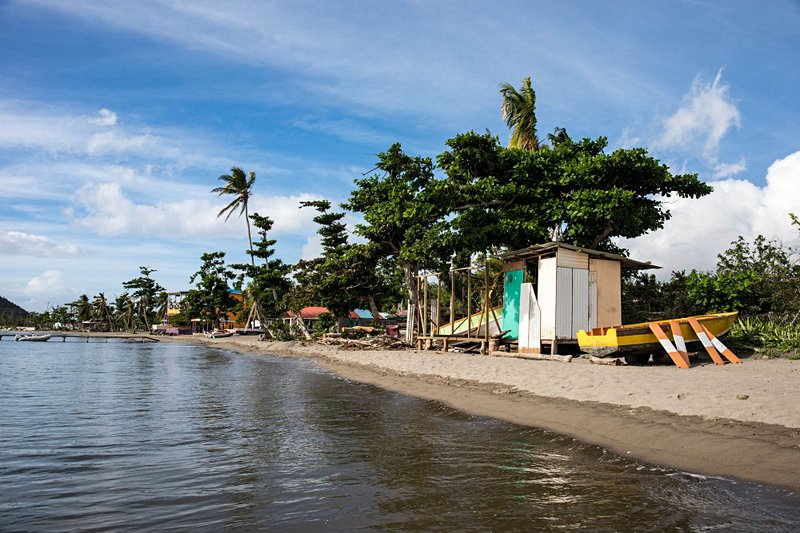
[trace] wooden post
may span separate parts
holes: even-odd
[[[455,301],[454,297],[455,293],[455,273],[453,269],[450,270],[451,282],[450,305],[450,314],[449,318],[451,326],[450,333],[451,335],[455,334],[455,305],[454,307]],[[445,345],[445,352],[446,350],[446,343]]]
[[[488,345],[489,335],[489,309],[490,305],[489,300],[490,296],[489,291],[489,282],[488,259],[488,254],[486,254],[484,264],[484,301],[485,323],[485,331],[484,333],[486,342]]]
[[[437,273],[437,303],[436,324],[435,322],[437,334],[439,334],[440,323],[441,305],[441,284],[440,273]]]
[[[471,335],[471,327],[472,307],[472,303],[471,296],[472,298],[471,268],[467,270],[468,279],[467,280],[467,337],[469,338]]]

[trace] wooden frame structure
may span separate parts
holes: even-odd
[[[492,305],[493,298],[498,293],[494,290],[498,284],[499,277],[490,275],[488,261],[481,274],[475,274],[482,269],[475,265],[449,269],[450,285],[447,322],[442,322],[442,298],[443,280],[440,272],[421,274],[417,276],[417,289],[419,297],[419,314],[422,318],[421,322],[415,325],[415,335],[417,348],[421,350],[429,350],[435,347],[446,351],[456,345],[461,344],[467,345],[466,351],[480,348],[480,353],[484,354],[494,349],[502,335],[502,326],[498,311],[500,305]],[[457,304],[458,289],[462,289],[462,296]],[[434,284],[435,286],[435,299],[430,293]],[[430,280],[435,279],[435,284]]]

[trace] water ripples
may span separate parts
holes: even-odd
[[[240,356],[213,349],[180,346],[74,343],[0,343],[0,530],[73,530],[256,529],[318,531],[386,530],[548,530],[559,529],[665,531],[724,529],[791,532],[800,519],[797,496],[777,489],[693,475],[640,464],[560,435],[463,414],[436,402],[424,401],[339,379],[303,360]]]

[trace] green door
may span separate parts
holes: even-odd
[[[524,270],[520,270],[506,271],[504,283],[503,309],[502,326],[502,331],[511,330],[505,338],[518,339],[519,335],[520,307],[520,301],[521,287],[524,280]]]

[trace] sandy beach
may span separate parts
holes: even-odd
[[[736,478],[800,490],[800,361],[751,357],[742,364],[718,366],[708,362],[685,371],[671,366],[607,366],[590,364],[584,359],[575,359],[569,363],[525,360],[516,358],[413,350],[354,351],[307,342],[261,342],[250,336],[215,339],[198,337],[169,339],[178,342],[197,342],[239,352],[308,358],[346,379],[367,383],[417,397],[439,401],[467,413],[492,417],[568,435],[581,441],[601,446],[624,456],[685,471]]]

